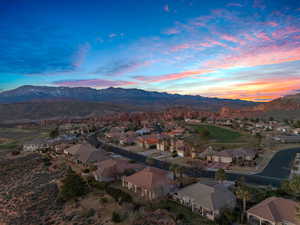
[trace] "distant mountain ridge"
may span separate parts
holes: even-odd
[[[111,87],[106,89],[96,89],[85,87],[78,87],[74,88],[68,87],[30,86],[32,85],[26,85],[12,90],[6,91],[0,93],[0,103],[10,103],[27,102],[45,100],[70,100],[96,102],[104,102],[118,104],[123,104],[145,106],[149,106],[149,104],[156,108],[175,106],[189,106],[211,110],[217,110],[223,106],[229,106],[227,107],[237,108],[256,105],[257,103],[248,101],[227,99],[213,98],[189,95],[170,94],[163,92],[156,92],[137,89],[131,89],[115,88]]]
[[[279,98],[273,100],[269,102],[259,104],[255,106],[251,107],[247,107],[239,109],[233,109],[229,107],[223,107],[220,111],[220,115],[224,117],[273,117],[277,119],[300,119],[300,93],[293,95],[289,95]]]

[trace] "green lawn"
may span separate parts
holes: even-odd
[[[0,144],[0,149],[14,149],[18,146],[16,142],[14,141],[11,142],[2,144]]]
[[[241,134],[238,132],[228,129],[210,125],[197,125],[199,126],[195,126],[195,130],[200,133],[204,131],[204,130],[208,130],[209,132],[209,137],[207,138],[215,140],[219,142],[231,142],[235,141],[241,137]]]

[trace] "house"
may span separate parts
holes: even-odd
[[[300,221],[296,218],[296,214],[298,205],[298,203],[294,201],[282,198],[276,197],[271,197],[266,199],[260,203],[251,208],[247,212],[247,218],[249,224],[272,225],[282,224],[283,225],[300,225]]]
[[[160,151],[169,151],[170,149],[170,145],[171,139],[168,135],[164,134],[162,135],[160,135],[158,142],[156,146],[156,149]]]
[[[211,155],[211,160],[215,162],[228,163],[232,163],[237,160],[242,160],[249,161],[253,160],[256,156],[256,151],[255,151],[251,149],[246,149],[241,148],[237,149],[225,150],[213,153],[212,157]]]
[[[126,146],[127,145],[134,145],[134,144],[136,141],[136,137],[132,137],[131,135],[130,137],[124,136],[126,137],[121,137],[119,141],[120,145]]]
[[[288,133],[291,129],[291,127],[289,126],[280,126],[279,128],[278,126],[276,130],[279,132],[284,133]]]
[[[69,156],[70,156],[71,160],[72,160],[78,163],[85,164],[89,164],[102,161],[106,159],[108,159],[108,157],[107,153],[103,150],[94,148],[93,146],[87,143],[82,143],[80,144],[74,145],[71,147],[64,150],[64,153]]]
[[[141,129],[136,131],[136,134],[141,135],[143,135],[150,134],[151,130],[147,128],[143,128]]]
[[[153,137],[147,137],[144,141],[144,145],[146,149],[149,149],[156,148],[156,146],[159,140],[157,139],[159,138]]]
[[[95,180],[102,182],[108,182],[113,181],[118,179],[127,172],[135,172],[143,168],[140,164],[133,163],[129,163],[127,160],[119,159],[108,159],[100,162],[96,164],[97,168],[97,170],[93,172],[93,173]]]
[[[145,137],[138,137],[136,140],[137,145],[142,148],[149,149],[157,148],[156,147],[159,142],[159,139],[153,136],[147,136]]]
[[[231,151],[227,150],[222,150],[224,151],[217,152],[213,155],[212,156],[212,161],[216,162],[227,163],[232,163],[233,161],[233,155]]]
[[[221,211],[228,208],[233,209],[236,204],[236,199],[234,194],[230,191],[222,184],[215,182],[207,183],[199,182],[188,186],[180,190],[173,194],[173,198],[178,202],[183,205],[192,209],[193,213],[194,212],[200,213],[200,215],[204,216],[211,220],[213,220],[219,216],[223,212]]]
[[[199,154],[198,153],[198,157],[202,159],[206,159],[207,161],[211,161],[213,160],[212,158],[214,154],[215,156],[216,152],[216,150],[215,152],[212,146],[209,146],[209,147]]]
[[[300,143],[300,136],[298,135],[292,135],[288,136],[277,136],[273,138],[275,140],[279,142],[287,144],[292,143]]]
[[[47,140],[40,139],[37,139],[30,141],[23,144],[23,150],[26,151],[32,152],[37,151],[42,151],[46,150],[50,147]]]
[[[149,200],[152,200],[166,195],[174,189],[173,176],[170,172],[156,168],[152,167],[148,167],[130,176],[123,177],[122,182],[122,186],[127,189],[132,191],[142,198]]]
[[[296,128],[293,130],[293,134],[298,135],[300,135],[300,128]]]

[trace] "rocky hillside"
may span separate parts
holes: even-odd
[[[26,102],[0,104],[0,122],[7,123],[19,121],[24,121],[23,122],[36,120],[47,119],[75,118],[79,118],[91,116],[96,116],[108,114],[118,112],[127,112],[136,111],[140,109],[138,107],[128,106],[124,104],[120,105],[112,104],[108,103],[94,102],[88,102],[69,100],[57,100],[55,101],[46,100],[42,101]]]

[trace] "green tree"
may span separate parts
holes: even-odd
[[[117,223],[123,222],[122,221],[122,220],[121,216],[118,212],[114,211],[112,214],[112,222]]]
[[[294,122],[294,127],[296,128],[300,128],[300,120],[298,120]]]
[[[59,135],[59,130],[60,129],[57,128],[53,129],[51,132],[50,130],[49,137],[53,139],[58,137]]]
[[[218,168],[218,172],[217,170],[215,174],[215,179],[220,182],[222,182],[227,179],[227,177],[226,173],[224,169],[220,168],[219,170]]]
[[[236,187],[240,187],[245,185],[245,178],[246,177],[242,176],[238,178],[235,183]]]
[[[178,165],[176,169],[176,173],[180,175],[179,176],[181,179],[183,177],[184,169],[183,167]]]
[[[299,197],[300,195],[300,177],[299,175],[295,175],[288,181],[284,181],[282,184],[282,188],[287,194],[291,194],[295,196],[295,197]]]
[[[66,201],[74,198],[82,196],[86,194],[88,190],[88,187],[86,183],[81,176],[77,175],[72,169],[69,169],[66,176],[62,181],[63,184],[61,188],[60,195],[61,198]]]
[[[147,162],[145,163],[151,166],[153,166],[155,163],[155,159],[154,159],[150,157],[148,157],[145,162]]]
[[[207,121],[207,117],[202,117],[201,120],[202,124],[203,123]]]
[[[246,211],[246,206],[247,200],[248,202],[251,198],[251,194],[250,191],[247,187],[246,185],[242,185],[238,187],[236,191],[236,197],[242,201],[242,210],[243,210],[241,214],[241,222],[243,225],[244,218]]]

